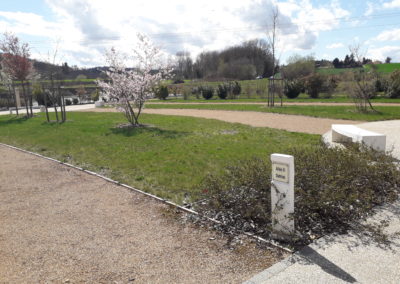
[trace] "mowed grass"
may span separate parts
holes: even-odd
[[[353,120],[370,121],[400,119],[400,106],[380,106],[374,107],[378,112],[359,113],[354,106],[312,106],[290,105],[280,107],[278,102],[274,108],[269,108],[263,105],[227,104],[199,104],[195,105],[185,104],[154,104],[148,103],[145,108],[160,109],[198,109],[221,110],[246,111],[266,112],[287,114],[296,115],[302,115],[316,117]]]
[[[214,120],[185,117],[154,115],[143,115],[141,122],[151,126],[142,128],[121,129],[115,126],[126,122],[121,113],[68,113],[68,122],[63,124],[45,123],[43,114],[28,120],[11,116],[0,116],[0,142],[16,146],[36,152],[92,170],[159,196],[181,203],[186,195],[193,200],[199,196],[198,183],[210,172],[219,173],[226,166],[242,159],[253,157],[267,157],[273,152],[284,153],[293,146],[318,144],[320,137],[316,135],[311,135],[264,128],[255,128],[239,124],[232,124]]]

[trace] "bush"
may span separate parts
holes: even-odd
[[[184,83],[184,80],[180,79],[177,79],[173,81],[173,84],[180,84]]]
[[[231,83],[231,87],[230,85],[231,91],[234,97],[236,97],[240,95],[241,93],[242,88],[241,87],[240,83],[236,81],[232,82]]]
[[[99,99],[99,92],[100,91],[96,90],[92,92],[91,95],[91,100],[94,101],[98,101]]]
[[[202,87],[200,86],[198,87],[193,87],[191,91],[192,94],[195,95],[196,99],[199,99],[201,94]]]
[[[222,84],[218,85],[217,90],[217,94],[220,99],[226,99],[227,95],[228,97],[229,86],[230,85],[228,85],[224,83],[225,84]]]
[[[396,98],[400,97],[400,70],[396,70],[390,75],[390,79],[387,94],[387,96],[391,98]]]
[[[167,86],[161,85],[154,89],[155,95],[156,97],[161,100],[165,100],[169,95],[169,91]]]
[[[77,105],[79,102],[80,101],[76,98],[72,98],[74,99],[72,101],[74,105]]]
[[[316,73],[313,74],[305,78],[305,82],[304,86],[307,93],[311,98],[318,98],[320,93],[325,93],[325,97],[330,97],[333,92],[336,88],[338,84],[338,80],[336,77],[332,76],[327,76],[322,74]]]
[[[183,88],[183,98],[184,100],[188,100],[190,96],[190,92],[187,88]]]
[[[70,99],[66,99],[65,101],[65,105],[70,106],[68,105],[72,105],[72,101]]]
[[[214,89],[210,86],[203,86],[205,87],[201,87],[201,93],[204,99],[208,100],[212,98],[214,93]]]
[[[316,147],[295,148],[289,151],[295,158],[295,223],[299,236],[298,243],[307,243],[318,237],[329,233],[338,232],[343,233],[352,228],[357,228],[355,221],[366,218],[374,206],[396,199],[400,191],[400,174],[393,158],[382,153],[367,149],[359,145],[350,145],[349,149],[327,148],[324,144]],[[271,220],[270,179],[271,168],[270,161],[254,158],[226,168],[223,175],[211,174],[202,182],[201,189],[204,201],[198,204],[196,209],[206,216],[220,220],[225,229],[233,227],[237,230],[248,231],[263,237],[270,237]],[[362,225],[358,225],[358,229],[363,229]]]
[[[388,86],[389,82],[383,78],[377,78],[375,82],[375,88],[376,92],[387,92],[388,88]]]
[[[299,80],[286,80],[285,82],[284,89],[284,93],[287,98],[293,99],[298,97],[303,89],[304,89],[304,84]]]
[[[326,80],[324,75],[316,73],[312,74],[305,78],[305,88],[308,95],[312,98],[317,98],[319,97],[319,93],[323,91],[325,80]]]

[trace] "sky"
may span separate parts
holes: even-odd
[[[41,60],[49,60],[49,54],[53,54],[57,49],[57,63],[66,62],[71,66],[88,67],[105,65],[104,52],[112,47],[130,54],[135,45],[137,32],[146,34],[168,54],[172,55],[179,51],[189,52],[194,59],[200,52],[218,50],[256,38],[268,40],[272,28],[271,12],[276,6],[279,12],[277,24],[277,54],[281,63],[285,63],[289,57],[295,54],[312,55],[316,58],[332,60],[336,57],[342,60],[349,51],[349,46],[360,46],[360,55],[376,60],[383,60],[387,57],[391,57],[393,62],[400,62],[400,0],[377,0],[373,1],[353,0],[288,0],[284,1],[270,0],[202,0],[196,1],[181,0],[0,0],[0,33],[11,32],[18,36],[20,40],[29,44],[33,58]]]

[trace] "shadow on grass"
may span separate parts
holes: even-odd
[[[124,127],[122,128],[118,127],[112,128],[110,129],[113,134],[122,135],[128,137],[130,137],[143,134],[151,134],[154,136],[160,136],[164,138],[168,138],[173,139],[180,138],[188,135],[188,132],[161,129],[153,126],[148,126],[144,125],[146,126],[134,127]]]
[[[7,120],[0,120],[0,125],[5,125],[3,126],[14,124],[20,124],[28,120],[29,119],[25,116],[14,116],[16,117],[12,117]]]

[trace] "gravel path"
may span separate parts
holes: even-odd
[[[276,262],[279,257],[274,253],[257,249],[254,244],[250,243],[232,250],[226,247],[226,239],[212,232],[179,222],[175,213],[159,202],[80,171],[37,157],[2,146],[0,148],[0,283],[239,283]]]
[[[268,113],[245,111],[204,110],[189,109],[145,109],[143,113],[154,114],[186,116],[205,118],[216,119],[232,123],[240,123],[256,127],[267,127],[286,130],[288,131],[315,134],[323,134],[330,130],[332,124],[354,124],[363,123],[360,121],[342,120],[336,119],[318,118],[305,116]],[[84,111],[105,112],[116,112],[115,108],[98,108],[94,109],[86,110]]]
[[[195,105],[216,105],[214,104],[221,105],[257,105],[266,105],[266,101],[265,103],[261,102],[200,102],[166,102],[152,101],[148,101],[148,104],[163,104],[172,105],[176,104],[180,105],[184,104]],[[284,102],[283,105],[286,106],[294,105],[297,106],[354,106],[354,103],[344,103],[324,102]],[[373,103],[373,106],[400,106],[400,103]],[[280,105],[280,102],[276,102],[276,105]]]

